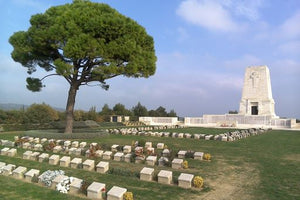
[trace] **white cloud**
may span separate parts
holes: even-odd
[[[289,42],[281,44],[278,48],[279,52],[284,54],[293,55],[300,57],[300,41],[289,41]]]
[[[249,20],[254,21],[258,20],[260,17],[259,9],[264,5],[264,0],[250,0],[252,1],[246,0],[234,0],[236,1],[230,0],[225,0],[227,6],[231,8],[235,14],[239,16],[243,16]]]
[[[191,23],[208,29],[214,31],[220,31],[229,32],[238,30],[238,26],[233,20],[229,12],[219,3],[215,1],[199,0],[186,0],[182,2],[177,10],[177,14],[182,17],[187,21]]]
[[[280,36],[288,39],[299,38],[300,36],[300,10],[298,10],[298,11],[294,13],[294,15],[287,19],[279,28]]]
[[[240,58],[229,60],[224,61],[223,63],[225,67],[233,69],[239,69],[243,70],[247,67],[249,66],[260,65],[264,65],[267,63],[262,63],[262,60],[259,58],[253,55],[249,54],[246,54],[240,57]]]

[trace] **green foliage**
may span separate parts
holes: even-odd
[[[147,34],[145,29],[133,20],[119,13],[114,9],[105,4],[86,1],[72,1],[74,3],[50,7],[45,13],[33,15],[30,20],[31,25],[27,31],[20,31],[13,34],[9,40],[13,47],[12,58],[27,68],[29,74],[35,72],[37,67],[41,67],[47,71],[55,71],[56,75],[60,75],[67,79],[70,84],[78,87],[80,85],[95,81],[100,83],[103,87],[108,88],[105,80],[119,75],[123,75],[129,77],[149,77],[155,73],[155,65],[156,59],[153,38]],[[42,88],[41,79],[27,78],[28,89],[34,91],[38,91]]]
[[[26,86],[28,90],[30,90],[34,92],[38,92],[42,90],[41,89],[43,86],[41,80],[37,78],[33,78],[29,77],[26,80],[27,84]]]
[[[42,104],[33,104],[27,109],[26,114],[30,123],[48,123],[59,119],[59,117],[57,111],[52,108],[44,103]]]
[[[120,103],[116,104],[113,108],[113,111],[115,115],[120,115],[131,116],[132,114],[130,110],[129,112],[128,108],[127,110],[124,105]]]
[[[140,117],[141,116],[148,116],[148,112],[146,107],[141,105],[141,104],[139,101],[138,104],[136,106],[132,108],[132,113],[133,111],[134,116]]]

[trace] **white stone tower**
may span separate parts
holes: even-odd
[[[267,116],[276,117],[275,110],[274,106],[275,104],[272,94],[270,76],[269,70],[267,66],[251,66],[246,69],[244,80],[244,85],[240,105],[239,114],[248,115],[262,115]]]

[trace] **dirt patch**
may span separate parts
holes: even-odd
[[[229,164],[224,161],[217,161],[218,168],[216,172],[216,176],[212,178],[206,178],[205,183],[211,190],[200,196],[194,196],[190,199],[220,200],[234,200],[238,199],[240,200],[247,199],[247,200],[251,199],[255,199],[251,193],[259,183],[259,172],[253,164],[247,163],[239,164],[238,166]]]
[[[300,162],[300,154],[288,154],[290,155],[286,155],[282,158],[285,160],[289,161],[293,161]]]

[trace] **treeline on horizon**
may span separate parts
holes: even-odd
[[[101,111],[97,113],[95,105],[88,110],[90,111],[78,110],[74,110],[74,121],[80,121],[93,120],[97,122],[109,122],[112,115],[129,116],[131,121],[138,121],[138,117],[142,116],[159,117],[177,117],[175,110],[171,109],[168,113],[165,108],[161,106],[154,110],[149,110],[138,101],[138,104],[130,109],[127,109],[123,104],[119,103],[115,104],[113,108],[109,108],[108,104],[104,104]],[[48,123],[56,121],[65,121],[65,112],[59,111],[56,110],[49,105],[44,103],[41,104],[33,104],[27,108],[22,108],[18,110],[4,110],[0,109],[0,124],[26,124],[30,123],[35,124],[39,124]]]

